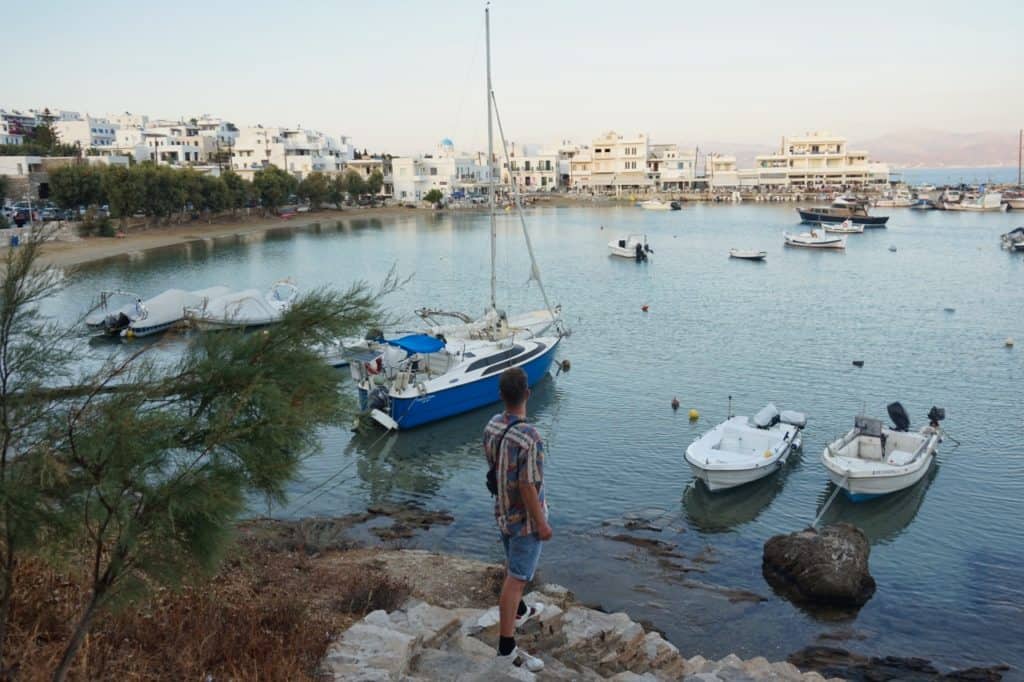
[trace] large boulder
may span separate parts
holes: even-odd
[[[875,592],[876,584],[869,571],[870,544],[863,532],[851,524],[839,523],[816,530],[812,528],[790,534],[774,536],[765,543],[763,555],[763,575],[773,588],[792,599],[822,606],[845,607],[859,607],[868,601]]]

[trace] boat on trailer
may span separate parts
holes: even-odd
[[[782,468],[791,452],[801,447],[801,433],[806,424],[806,415],[788,410],[780,413],[774,404],[770,403],[753,417],[733,416],[701,436],[688,446],[684,458],[695,476],[712,492],[738,487],[766,477]]]
[[[832,482],[846,493],[852,501],[858,502],[897,492],[913,486],[925,476],[935,457],[942,435],[939,423],[946,417],[943,409],[934,407],[928,412],[929,423],[916,432],[910,431],[910,419],[900,402],[894,402],[886,408],[895,426],[887,427],[879,419],[863,416],[856,416],[854,426],[846,435],[826,445],[822,455],[822,461]]]

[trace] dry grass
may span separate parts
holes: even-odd
[[[178,590],[159,590],[143,601],[98,617],[76,660],[71,677],[76,680],[120,679],[125,680],[315,680],[317,665],[332,637],[369,610],[397,608],[409,595],[409,586],[380,572],[337,570],[299,552],[266,552],[249,543],[242,546],[237,557],[227,563],[213,580]],[[57,573],[38,562],[25,562],[19,571],[7,649],[16,680],[48,680],[61,655],[86,592],[76,577]]]

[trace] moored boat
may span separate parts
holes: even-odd
[[[762,250],[750,250],[736,249],[734,248],[729,251],[729,258],[745,260],[762,261],[767,257],[767,252]]]
[[[632,259],[638,262],[646,261],[653,251],[648,242],[645,234],[631,234],[623,238],[610,241],[608,245],[611,255],[619,257]]]
[[[267,292],[251,289],[226,293],[218,297],[205,299],[202,304],[187,308],[186,316],[190,322],[198,328],[211,331],[241,328],[253,328],[278,323],[296,300],[298,289],[290,279],[276,281]]]
[[[1011,251],[1024,251],[1024,227],[1018,227],[1000,236],[1002,248]]]
[[[821,223],[820,227],[827,233],[852,234],[859,234],[864,232],[864,225],[862,224],[853,223],[849,218],[841,223],[836,224],[828,223]]]
[[[673,210],[679,210],[679,206],[677,202],[670,203],[655,199],[643,201],[637,204],[641,209],[648,210],[666,211]],[[674,206],[671,204],[677,204]]]
[[[943,203],[944,210],[957,211],[988,212],[999,212],[1007,210],[1007,205],[1003,203],[1001,192],[986,192],[982,187],[982,192],[978,197],[970,199],[964,199],[958,203]]]
[[[688,446],[684,458],[695,476],[712,492],[737,487],[763,478],[780,469],[785,463],[790,453],[801,446],[801,430],[806,426],[806,417],[801,413],[786,411],[780,413],[774,404],[770,403],[752,418],[741,416],[731,417],[701,436]]]
[[[875,201],[875,206],[880,207],[909,207],[914,204],[914,200],[909,190],[905,188],[899,188],[892,191],[884,193],[882,197]]]
[[[944,410],[933,407],[929,413],[929,424],[916,432],[909,432],[910,420],[901,404],[895,401],[886,408],[895,426],[887,427],[878,419],[861,416],[856,417],[854,427],[844,436],[827,445],[822,453],[822,461],[833,483],[840,488],[854,501],[862,501],[908,488],[918,482],[927,472],[934,458],[941,439],[940,421],[945,417]]]
[[[889,216],[873,216],[869,215],[866,201],[854,198],[838,197],[829,207],[797,208],[802,222],[811,224],[828,223],[840,223],[848,219],[852,219],[856,222],[867,227],[884,227]]]
[[[811,229],[809,232],[797,234],[783,233],[785,244],[789,246],[806,248],[827,249],[846,249],[846,235],[834,236],[830,236],[821,231]]]

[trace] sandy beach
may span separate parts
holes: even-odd
[[[244,238],[266,232],[280,230],[304,231],[318,224],[327,224],[355,218],[389,218],[427,213],[433,209],[391,206],[374,208],[322,209],[285,218],[274,216],[221,216],[210,222],[200,220],[161,226],[129,226],[126,236],[117,238],[84,237],[76,241],[54,241],[46,245],[41,259],[43,263],[60,267],[72,267],[153,250],[183,246],[189,243],[228,237]],[[594,205],[595,200],[561,196],[550,196],[539,200],[536,205],[555,207]],[[462,211],[483,211],[486,207],[475,208],[443,209]]]

